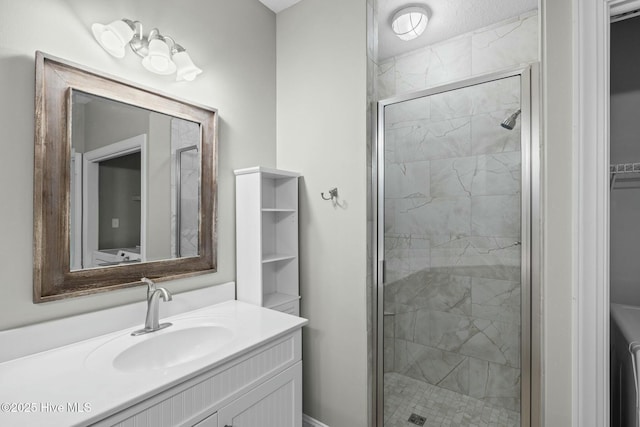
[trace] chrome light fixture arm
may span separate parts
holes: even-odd
[[[134,35],[129,44],[132,51],[142,58],[146,57],[148,53],[148,45],[150,40],[158,35],[159,31],[155,28],[150,31],[147,37],[144,36],[143,28],[142,24],[138,21],[130,21],[134,30]]]
[[[185,48],[177,43],[172,37],[161,35],[159,28],[152,28],[146,36],[141,22],[124,18],[107,25],[93,24],[92,30],[99,44],[114,57],[122,58],[125,54],[123,49],[127,43],[132,51],[143,59],[143,65],[147,70],[156,74],[165,75],[176,73],[176,81],[184,80],[191,81],[202,72],[192,61]]]

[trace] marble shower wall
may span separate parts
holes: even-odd
[[[519,125],[512,131],[501,128],[501,121],[520,107],[520,77],[504,79],[388,106],[385,112],[385,249],[387,282],[385,289],[385,367],[387,371],[397,372],[516,411],[519,410],[520,362],[520,246],[521,162]]]
[[[506,116],[519,108],[519,78],[515,77],[390,106],[386,111],[385,130],[385,244],[386,272],[384,334],[384,363],[386,372],[396,372],[486,401],[519,412],[520,376],[520,248],[516,243],[520,238],[520,124],[511,132],[498,126]],[[538,61],[538,14],[534,11],[504,22],[408,53],[377,62],[376,96],[381,99],[520,65]]]
[[[176,242],[177,226],[180,230],[180,253],[182,257],[197,256],[199,239],[199,202],[200,180],[200,161],[199,150],[194,149],[181,152],[181,171],[176,170],[176,162],[177,150],[191,146],[200,140],[200,129],[199,124],[179,119],[171,119],[171,126],[171,252],[173,257],[177,256],[177,247]],[[177,176],[180,172],[181,189],[180,200],[177,200]],[[177,223],[177,215],[178,203],[180,203],[180,224]]]
[[[495,25],[464,34],[449,40],[394,57],[381,59],[377,62],[378,68],[376,93],[379,100],[399,94],[427,88],[477,75],[488,73],[523,64],[539,61],[538,14],[535,10]]]

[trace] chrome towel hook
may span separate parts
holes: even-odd
[[[324,192],[321,193],[321,195],[322,199],[327,200],[333,200],[338,198],[338,189],[334,187],[329,190],[329,196],[331,197],[326,197]]]

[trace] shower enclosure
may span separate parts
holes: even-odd
[[[378,106],[377,191],[377,375],[378,426],[390,427],[411,425],[442,426],[455,425],[528,426],[530,421],[531,359],[531,151],[531,70],[527,68],[472,79],[381,101]]]

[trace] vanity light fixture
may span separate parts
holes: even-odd
[[[96,40],[108,53],[117,58],[124,58],[127,43],[134,52],[141,57],[143,67],[154,74],[169,75],[176,73],[176,81],[192,81],[203,71],[194,64],[186,50],[171,37],[161,34],[157,28],[153,28],[148,35],[144,36],[142,24],[138,21],[133,21],[126,19],[120,19],[105,25],[97,23],[92,24],[92,31]]]
[[[398,10],[394,15],[392,19],[392,29],[397,36],[401,39],[407,41],[417,38],[425,31],[429,19],[427,10],[425,8],[418,6],[410,6]]]

